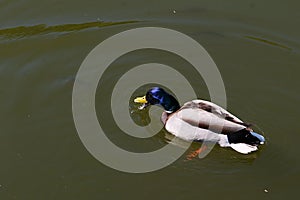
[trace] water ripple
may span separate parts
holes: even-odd
[[[291,48],[277,42],[272,41],[265,39],[257,37],[246,35],[245,38],[246,38],[257,41],[263,43],[274,46],[282,48],[289,50],[291,50]]]
[[[0,37],[11,39],[16,38],[28,37],[38,35],[42,35],[50,33],[57,33],[79,31],[84,29],[95,28],[99,28],[109,26],[111,26],[124,24],[135,23],[139,21],[127,21],[111,22],[107,22],[97,21],[95,22],[91,22],[75,24],[66,24],[60,25],[48,26],[45,24],[41,24],[30,26],[22,26],[4,29],[0,30]]]

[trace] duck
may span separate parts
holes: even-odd
[[[258,150],[258,146],[264,144],[265,140],[264,136],[255,132],[251,128],[251,124],[244,122],[223,108],[209,101],[199,99],[188,101],[181,106],[175,97],[167,92],[162,87],[153,87],[148,90],[144,96],[134,98],[135,103],[141,104],[137,109],[142,110],[149,106],[154,105],[162,106],[164,110],[162,114],[161,119],[165,129],[174,136],[187,141],[207,141],[217,143],[222,147],[229,147],[242,154],[248,154]]]

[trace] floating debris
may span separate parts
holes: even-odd
[[[270,192],[266,189],[264,189],[264,192],[266,193]]]

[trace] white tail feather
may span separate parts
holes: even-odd
[[[255,151],[259,149],[255,146],[253,146],[246,144],[242,143],[239,143],[235,144],[230,144],[230,147],[234,149],[236,151],[243,154],[247,154],[254,151]]]

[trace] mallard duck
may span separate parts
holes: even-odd
[[[142,104],[138,109],[143,109],[151,105],[161,105],[164,109],[161,119],[166,130],[175,136],[188,141],[209,141],[218,143],[222,147],[230,147],[240,153],[245,154],[256,151],[259,144],[264,144],[265,138],[261,135],[255,132],[250,128],[250,124],[244,122],[221,107],[211,102],[203,100],[194,100],[187,102],[181,107],[175,97],[168,93],[163,89],[159,87],[154,87],[147,92],[145,96],[135,98],[133,102]]]

